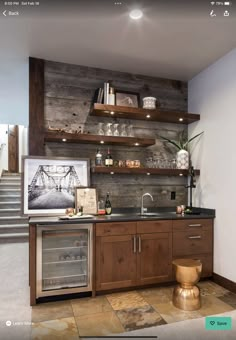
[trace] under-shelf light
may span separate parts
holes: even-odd
[[[181,174],[180,172],[179,176],[183,176],[182,172]]]
[[[147,113],[146,118],[150,118],[152,117],[148,114]]]
[[[148,177],[150,174],[148,171],[147,173]]]
[[[114,111],[111,111],[110,114],[113,115],[114,115]]]
[[[183,118],[179,118],[179,121],[183,121]]]
[[[104,143],[103,139],[102,141],[100,141],[101,144],[105,144]]]
[[[114,174],[113,170],[112,172],[110,172],[111,175],[115,175]]]
[[[63,137],[62,141],[65,142],[68,140],[64,138]]]
[[[137,142],[133,145],[138,146],[139,146],[139,142],[138,144]]]

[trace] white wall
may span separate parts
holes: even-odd
[[[0,59],[1,63],[0,64],[0,124],[21,125],[28,126],[29,116],[29,73],[28,58],[24,57],[17,57],[13,56],[7,59]]]
[[[22,172],[22,156],[27,155],[28,155],[28,128],[23,127],[25,126],[20,126],[18,127],[19,131],[19,137],[18,141],[19,143],[19,172]]]
[[[236,280],[236,267],[235,263],[236,253],[236,208],[235,204],[236,200],[236,48],[225,56],[193,78],[189,83],[189,112],[200,113],[201,117],[200,122],[189,125],[189,135],[191,136],[203,130],[205,135],[194,148],[192,156],[193,162],[195,167],[200,168],[201,172],[195,192],[194,197],[194,204],[197,206],[216,209],[216,215],[214,231],[214,272],[235,282]]]
[[[1,177],[2,170],[8,170],[8,125],[4,124],[0,124],[0,175]]]

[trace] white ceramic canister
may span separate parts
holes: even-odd
[[[178,151],[177,154],[176,161],[176,165],[177,169],[189,169],[189,155],[188,151],[181,149],[183,150]]]
[[[154,97],[144,97],[143,100],[143,108],[148,109],[155,109],[156,107],[156,98]]]

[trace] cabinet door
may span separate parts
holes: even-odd
[[[136,240],[134,235],[123,235],[121,236],[105,236],[96,238],[96,290],[107,290],[115,288],[119,288],[132,286],[136,284],[136,259],[135,244]]]
[[[151,234],[146,234],[138,235],[137,250],[138,250],[137,261],[137,283],[140,285],[150,284],[155,283],[167,281],[171,281],[172,275],[172,240],[171,233],[153,233]]]

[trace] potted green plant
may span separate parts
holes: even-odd
[[[176,167],[179,169],[188,169],[189,167],[189,154],[188,147],[189,143],[193,141],[196,138],[203,134],[203,132],[200,133],[192,137],[188,140],[184,135],[184,131],[183,130],[180,134],[179,139],[178,141],[172,140],[162,136],[159,136],[163,139],[175,146],[178,150],[176,157]]]

